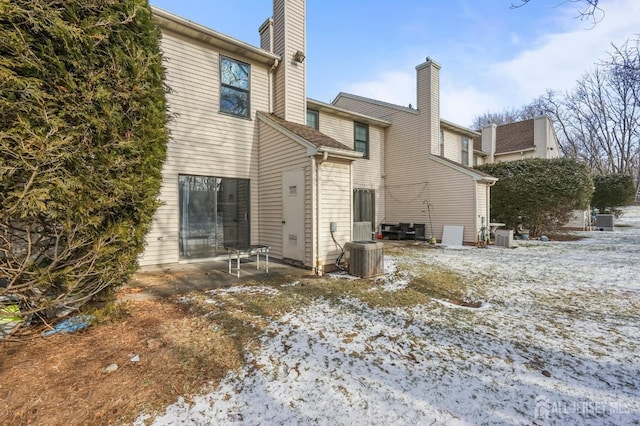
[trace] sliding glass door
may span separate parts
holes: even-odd
[[[179,175],[179,213],[180,219],[179,233],[180,257],[184,259],[197,258],[206,258],[226,254],[226,247],[245,247],[249,245],[249,179],[222,178],[206,176]]]

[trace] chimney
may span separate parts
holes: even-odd
[[[274,22],[272,18],[268,18],[259,28],[260,40],[260,44],[262,49],[267,51],[273,53],[273,41],[274,33],[273,28]]]
[[[488,154],[488,163],[494,163],[495,161],[497,125],[492,123],[487,125],[483,126],[481,134],[482,144],[482,151]]]
[[[424,137],[430,142],[430,152],[435,155],[439,155],[440,123],[439,83],[441,66],[430,58],[426,57],[426,62],[416,67],[417,75],[417,108],[421,117],[426,117],[420,121],[426,126],[424,130]]]
[[[274,0],[273,5],[274,9],[273,20],[273,52],[281,56],[280,64],[275,72],[274,91],[274,113],[285,120],[301,124],[306,124],[306,57],[306,0]]]

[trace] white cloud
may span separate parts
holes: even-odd
[[[347,86],[346,91],[355,94],[366,97],[399,105],[407,106],[411,103],[415,108],[416,102],[416,79],[415,72],[399,71],[387,71],[379,74],[369,81],[354,83]],[[406,69],[413,69],[409,67]]]
[[[593,27],[588,21],[573,20],[570,29],[560,33],[547,34],[528,49],[521,52],[513,59],[495,64],[490,68],[495,79],[497,89],[516,101],[508,104],[518,104],[525,103],[542,94],[547,89],[563,90],[570,89],[581,75],[593,68],[611,49],[611,43],[621,44],[640,30],[640,3],[636,0],[620,0],[606,3],[603,7],[606,16]],[[572,15],[566,15],[565,19],[574,19],[575,11],[571,10]]]
[[[444,82],[441,82],[441,118],[463,126],[469,126],[476,116],[486,111],[498,111],[504,109],[499,100],[493,93],[481,91],[469,86],[461,87]]]
[[[490,111],[499,111],[524,105],[549,89],[562,91],[570,89],[581,76],[606,57],[606,52],[611,50],[611,43],[618,45],[640,33],[640,0],[613,0],[602,5],[606,16],[593,27],[590,22],[576,19],[576,9],[568,7],[561,11],[563,15],[554,20],[557,25],[549,28],[547,34],[528,44],[511,31],[504,41],[510,46],[495,46],[496,49],[513,49],[513,58],[493,64],[486,50],[479,49],[479,56],[467,54],[461,58],[459,52],[450,52],[436,59],[443,65],[441,76],[441,118],[463,125],[469,125],[475,116]],[[345,91],[367,97],[400,105],[416,104],[416,77],[414,68],[418,62],[411,64],[406,58],[395,62],[395,68],[371,76],[368,80],[347,85]],[[416,51],[411,57],[422,57]]]

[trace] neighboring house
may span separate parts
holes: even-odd
[[[443,225],[464,225],[464,241],[474,243],[481,223],[489,217],[489,188],[497,179],[460,164],[460,158],[439,157],[441,127],[447,139],[460,139],[459,155],[466,155],[466,165],[472,161],[473,150],[470,142],[477,133],[439,119],[439,65],[430,60],[418,67],[418,109],[406,108],[342,93],[332,105],[306,98],[305,46],[306,0],[273,0],[274,14],[260,28],[261,48],[255,47],[154,7],[154,15],[161,28],[166,81],[171,90],[167,95],[171,132],[160,195],[162,204],[156,213],[140,265],[151,265],[198,261],[226,256],[228,247],[268,244],[272,257],[315,270],[319,274],[332,267],[340,251],[333,238],[342,244],[352,239],[352,222],[371,222],[374,227],[385,221],[427,223],[427,233],[441,239]],[[429,229],[429,209],[434,229]]]
[[[485,125],[479,134],[473,138],[474,160],[474,165],[518,160],[529,158],[545,158],[550,159],[559,157],[559,147],[557,137],[549,116],[544,115],[530,119],[498,126],[494,124]]]

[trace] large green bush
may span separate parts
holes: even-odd
[[[528,159],[516,161],[491,164],[480,166],[479,169],[500,179],[491,190],[491,216],[494,221],[505,223],[510,229],[521,225],[529,230],[531,235],[539,235],[553,230],[567,222],[572,212],[577,209],[587,209],[593,189],[593,182],[588,169],[585,165],[569,159]]]
[[[609,210],[619,212],[616,208],[632,204],[634,203],[636,191],[632,176],[628,174],[609,174],[605,175],[595,175],[593,178],[595,189],[592,198],[592,206],[596,208],[601,212]]]
[[[5,0],[0,2],[0,294],[0,305],[18,299],[22,312],[54,314],[62,309],[78,307],[95,295],[124,283],[135,269],[156,207],[167,140],[164,77],[159,46],[160,35],[146,0]]]

